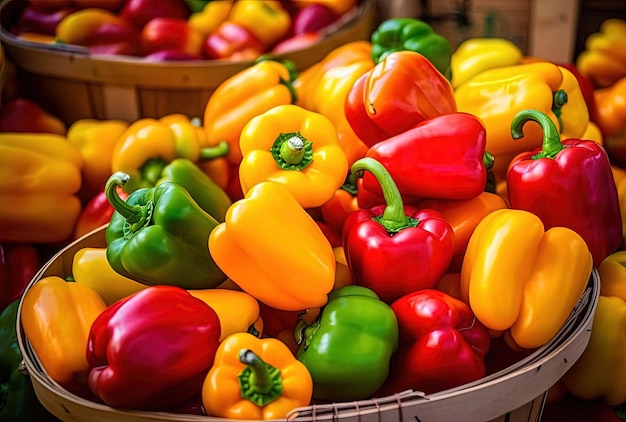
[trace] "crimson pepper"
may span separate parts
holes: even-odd
[[[18,35],[24,33],[34,33],[54,36],[58,24],[63,18],[77,10],[73,5],[69,5],[57,8],[46,8],[41,5],[28,2],[26,6],[19,16],[17,25],[10,31]]]
[[[115,407],[143,410],[166,410],[171,409],[195,397],[201,389],[205,377],[213,363],[221,333],[221,325],[217,314],[211,307],[182,288],[170,285],[156,285],[144,289],[110,305],[93,322],[89,335],[87,349],[87,360],[90,366],[89,379],[89,389],[106,404]]]
[[[303,7],[295,13],[293,20],[293,34],[297,36],[305,34],[316,33],[331,25],[339,19],[340,15],[338,14],[326,5],[319,3],[313,3]]]
[[[190,17],[191,12],[185,0],[163,0],[159,1],[149,0],[125,0],[118,14],[122,18],[132,22],[136,27],[140,29],[153,18],[164,17],[187,19]]]
[[[74,238],[77,239],[90,232],[110,222],[112,216],[115,210],[111,205],[106,196],[105,192],[102,191],[89,200],[82,210],[76,222],[74,233]],[[129,196],[122,188],[117,189],[118,195],[124,200]]]
[[[147,56],[159,52],[169,52],[169,54],[176,52],[192,57],[201,58],[204,39],[204,36],[196,29],[190,25],[186,19],[167,17],[158,17],[152,19],[144,25],[140,33],[139,38],[142,55]]]
[[[203,47],[204,54],[210,59],[254,60],[263,54],[265,47],[259,39],[249,30],[241,25],[229,21],[225,21],[218,26],[212,33],[207,36],[204,42]]]
[[[511,126],[511,134],[515,140],[523,137],[522,127],[528,120],[538,123],[543,129],[543,143],[541,147],[517,155],[510,163],[506,178],[508,198],[511,208],[529,211],[538,216],[542,221],[546,230],[556,226],[566,227],[575,231],[585,240],[593,257],[594,266],[598,267],[602,260],[618,248],[622,239],[622,223],[617,190],[613,176],[608,156],[603,147],[595,141],[574,139],[560,140],[559,131],[547,115],[536,110],[522,110],[514,117]]]
[[[481,120],[472,114],[459,112],[444,115],[425,120],[404,132],[380,142],[369,148],[366,155],[382,163],[392,176],[401,194],[414,197],[448,199],[470,199],[477,196],[484,190],[487,176],[487,169],[483,160],[486,144],[486,130]],[[373,174],[364,174],[363,184],[366,189],[380,193],[380,186]]]
[[[26,244],[6,244],[0,244],[0,312],[7,306],[22,295],[26,287],[40,268],[41,264],[41,256],[39,251],[34,245]]]
[[[65,136],[67,132],[67,126],[59,117],[49,112],[36,102],[26,98],[18,97],[4,102],[0,108],[0,132],[52,133]]]
[[[488,331],[475,317],[469,305],[441,291],[426,289],[406,295],[393,302],[391,306],[398,319],[400,341],[398,349],[392,359],[389,376],[377,396],[389,395],[410,389],[430,394],[465,384],[486,376],[485,359],[490,346],[490,336]]]
[[[457,111],[453,88],[450,83],[434,66],[429,60],[419,53],[412,51],[405,50],[392,52],[357,80],[347,95],[344,108],[347,120],[357,136],[369,147],[383,140],[406,131],[424,120]]]
[[[438,211],[427,209],[420,209],[403,204],[400,194],[390,174],[381,163],[370,157],[357,160],[352,167],[352,172],[358,177],[365,170],[372,172],[381,185],[386,204],[369,209],[362,209],[351,212],[345,220],[342,235],[342,241],[348,265],[352,272],[355,283],[370,288],[385,302],[389,303],[404,295],[420,289],[434,288],[449,266],[454,252],[454,234],[452,228]]]

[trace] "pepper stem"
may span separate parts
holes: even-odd
[[[313,156],[312,143],[302,136],[300,132],[293,132],[291,133],[281,133],[276,139],[270,150],[278,167],[284,170],[301,170],[307,167],[313,161]]]
[[[229,145],[227,141],[223,141],[218,144],[214,146],[200,149],[199,154],[199,161],[207,161],[218,158],[224,157],[228,154],[229,150]]]
[[[282,395],[282,379],[280,370],[266,363],[255,353],[249,349],[242,349],[239,353],[239,360],[246,366],[238,376],[241,393],[241,397],[261,407],[270,403]]]
[[[388,233],[393,234],[409,227],[416,227],[419,221],[406,215],[404,211],[404,206],[402,198],[396,184],[387,169],[378,161],[370,157],[366,157],[358,160],[351,166],[351,172],[357,177],[362,177],[364,170],[368,170],[375,176],[381,187],[386,205],[382,215],[373,218],[386,229]]]
[[[537,110],[527,109],[517,113],[512,122],[511,127],[511,134],[514,139],[519,139],[523,137],[523,133],[522,128],[525,123],[532,120],[536,122],[542,127],[543,133],[543,143],[540,152],[531,157],[533,160],[541,158],[554,158],[564,147],[561,142],[558,130],[550,118],[544,113]]]
[[[105,194],[108,201],[115,211],[122,215],[125,219],[131,233],[135,232],[149,223],[152,214],[153,204],[151,200],[145,205],[130,205],[120,197],[117,191],[118,186],[122,187],[130,180],[130,176],[124,172],[118,171],[111,175],[107,181],[105,187]]]
[[[553,102],[551,110],[555,115],[559,124],[559,134],[563,129],[563,125],[561,116],[562,114],[562,108],[568,101],[568,96],[565,90],[561,89],[553,93]]]

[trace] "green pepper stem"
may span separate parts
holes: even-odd
[[[284,142],[282,144],[280,148],[280,153],[281,157],[286,163],[290,164],[295,165],[300,163],[304,157],[304,141],[301,137],[294,134],[294,135],[290,137]]]
[[[403,201],[401,195],[397,186],[387,169],[378,161],[370,157],[366,157],[358,160],[352,165],[351,170],[352,174],[356,177],[362,177],[364,170],[371,172],[375,177],[380,185],[386,205],[382,215],[375,220],[390,233],[396,233],[407,227],[414,227],[420,222],[405,215]]]
[[[210,147],[202,148],[199,152],[199,161],[207,161],[218,158],[224,157],[228,154],[229,150],[229,145],[227,141],[223,141],[218,144],[214,146]]]
[[[115,211],[122,215],[131,226],[131,230],[135,230],[138,227],[142,227],[147,223],[152,211],[152,203],[148,204],[148,206],[134,205],[130,205],[121,198],[116,190],[118,186],[122,187],[130,180],[130,176],[124,172],[118,171],[111,175],[107,181],[105,187],[105,194],[108,201]]]
[[[559,124],[559,133],[563,131],[562,114],[562,108],[568,101],[568,96],[565,90],[561,89],[553,93],[553,101],[551,110],[555,115]]]
[[[512,122],[511,127],[511,134],[514,140],[524,137],[522,129],[525,123],[532,120],[536,122],[542,127],[543,133],[543,143],[541,148],[541,152],[532,156],[532,159],[547,158],[554,158],[564,147],[561,142],[558,130],[555,125],[546,114],[537,110],[527,109],[517,113]]]
[[[240,362],[246,365],[246,368],[238,375],[242,397],[260,406],[264,406],[269,403],[277,399],[282,393],[282,378],[279,370],[263,361],[256,353],[249,349],[241,349],[238,356]]]
[[[292,132],[288,133],[280,133],[270,149],[270,151],[278,167],[284,170],[290,170],[299,171],[310,165],[313,160],[313,153],[312,142],[303,137],[300,132]]]

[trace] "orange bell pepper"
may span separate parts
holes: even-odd
[[[304,364],[297,360],[288,347],[278,339],[270,338],[260,339],[248,333],[235,333],[223,340],[218,349],[212,367],[206,377],[202,389],[202,402],[209,415],[230,419],[254,420],[285,419],[291,410],[308,405],[311,401],[313,386],[312,377]]]
[[[104,311],[107,306],[96,291],[84,285],[66,281],[56,276],[49,276],[38,281],[24,293],[21,306],[21,322],[25,334],[48,376],[69,391],[79,394],[87,392],[87,381],[89,370],[86,354],[89,333],[92,324],[100,313]]]
[[[590,79],[596,88],[608,87],[626,75],[626,20],[615,18],[609,18],[602,22],[598,31],[588,36],[585,42],[585,49],[580,53],[576,59],[576,66],[581,74]]]
[[[594,90],[594,99],[596,103],[596,107],[595,112],[592,116],[592,121],[598,125],[604,139],[605,147],[612,161],[622,165],[626,163],[626,75],[608,87]]]

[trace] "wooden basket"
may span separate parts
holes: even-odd
[[[589,341],[593,319],[599,295],[599,276],[594,268],[588,285],[577,305],[562,328],[551,341],[514,365],[476,381],[459,387],[428,395],[418,392],[408,391],[380,399],[325,405],[311,406],[294,410],[287,419],[295,421],[312,421],[316,420],[350,422],[408,421],[418,422],[475,421],[527,422],[540,420],[547,390],[560,379],[582,354]],[[92,422],[115,420],[121,422],[163,421],[226,421],[220,418],[159,412],[124,411],[83,399],[66,391],[47,375],[24,333],[20,321],[22,306],[21,301],[18,310],[17,330],[19,346],[23,354],[25,365],[33,383],[36,395],[45,408],[61,420],[68,421],[82,420]],[[25,290],[28,290],[43,277],[54,275],[64,277],[71,274],[73,255],[83,247],[102,247],[106,245],[104,228],[100,228],[73,242],[50,259],[34,277]]]
[[[69,124],[82,118],[135,120],[142,117],[159,118],[170,113],[182,113],[192,117],[202,117],[207,102],[212,92],[225,80],[249,66],[252,62],[244,61],[207,60],[168,62],[149,62],[143,59],[124,56],[91,56],[85,47],[58,44],[50,45],[21,40],[6,29],[17,20],[28,0],[1,0],[0,5],[0,41],[4,45],[7,56],[17,67],[19,75],[19,89],[22,95],[34,100]],[[316,44],[308,48],[279,55],[276,58],[293,60],[298,71],[304,70],[324,57],[335,48],[351,41],[368,40],[377,22],[377,12],[374,0],[364,0],[353,10],[345,14],[334,26],[325,31],[325,36]]]

